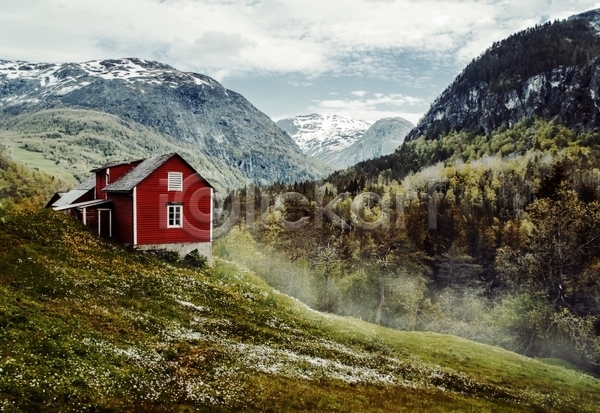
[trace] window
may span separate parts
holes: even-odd
[[[184,175],[180,172],[168,172],[168,190],[171,191],[182,191],[183,189],[182,176]]]
[[[167,223],[167,228],[182,228],[182,205],[168,205]]]

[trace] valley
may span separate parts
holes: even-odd
[[[336,104],[367,115],[381,103],[418,105],[421,99],[354,89],[346,99],[332,91],[326,101],[310,100],[311,113],[272,120],[243,96],[208,76],[142,58],[93,60],[81,63],[37,63],[0,59],[0,411],[172,411],[593,412],[600,410],[600,105],[600,9],[535,25],[496,42],[469,63],[434,101],[416,126],[397,114],[367,121],[351,116],[329,114]],[[104,164],[103,186],[118,162],[176,152],[186,159],[216,192],[206,222],[215,266],[161,249],[143,254],[135,241],[125,245],[116,237],[103,238],[82,218],[102,191],[61,211],[44,207],[52,195],[60,197]],[[178,171],[164,172],[165,192],[144,213],[171,211],[156,224],[185,231],[194,224],[181,215],[184,184],[170,186]],[[99,196],[104,208],[123,197],[133,207],[111,211],[137,218],[137,188],[132,184],[110,201]],[[157,184],[142,196],[152,199]]]

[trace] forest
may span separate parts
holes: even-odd
[[[596,373],[600,372],[600,174],[598,136],[590,133],[578,133],[558,124],[541,120],[526,120],[510,128],[504,128],[487,137],[457,131],[435,141],[420,139],[406,143],[395,153],[395,167],[367,170],[360,166],[333,176],[326,182],[307,182],[234,191],[222,203],[221,237],[215,245],[215,253],[260,273],[272,286],[303,301],[316,309],[348,316],[399,329],[449,333],[536,357],[564,360]]]
[[[514,34],[503,40],[494,44],[470,63],[449,87],[454,93],[464,93],[470,86],[483,82],[490,84],[493,90],[500,92],[514,89],[521,81],[541,73],[563,66],[581,66],[591,63],[600,53],[600,40],[587,22],[579,19],[560,20],[548,22]]]

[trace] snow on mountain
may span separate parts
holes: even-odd
[[[350,166],[362,161],[375,158],[393,153],[404,141],[404,139],[415,126],[411,122],[399,117],[381,119],[374,123],[365,133],[362,137],[349,147],[340,152],[339,157],[339,161],[346,166]]]
[[[313,156],[325,162],[336,169],[343,169],[362,161],[391,153],[403,142],[405,137],[415,125],[401,118],[387,118],[379,120],[372,125],[366,121],[335,115],[312,114],[279,120],[276,124],[290,135],[302,150],[306,154]]]
[[[600,9],[595,9],[579,14],[570,17],[569,20],[582,20],[588,23],[592,28],[596,30],[596,32],[600,33]]]
[[[369,122],[357,119],[335,115],[313,114],[292,117],[280,120],[275,124],[289,134],[304,153],[317,158],[335,167],[337,162],[336,154],[349,147],[360,139],[371,126]]]
[[[31,63],[20,61],[0,61],[0,86],[2,79],[9,80],[32,80],[39,81],[39,88],[17,95],[8,96],[0,99],[0,106],[4,102],[36,103],[42,98],[53,96],[63,96],[89,85],[96,78],[107,80],[120,80],[132,84],[140,82],[151,84],[161,84],[174,88],[183,82],[213,87],[221,87],[218,83],[209,77],[194,73],[181,72],[165,64],[139,59],[133,58],[129,59],[105,60],[97,60],[80,63],[54,64],[40,63]]]
[[[0,61],[0,117],[28,116],[46,110],[74,109],[98,112],[116,116],[126,122],[132,122],[149,128],[183,145],[190,145],[198,152],[215,161],[212,166],[217,172],[222,166],[240,171],[249,179],[260,183],[308,180],[324,176],[331,170],[321,162],[304,154],[291,138],[275,125],[273,121],[239,94],[224,87],[215,80],[205,75],[180,71],[163,63],[134,58],[57,64]],[[240,185],[239,180],[226,185]],[[112,156],[128,157],[125,153]],[[150,152],[144,156],[157,155]],[[100,148],[91,149],[101,152]]]
[[[495,44],[479,57],[468,64],[462,72],[432,104],[430,109],[405,139],[410,141],[423,136],[427,139],[436,139],[453,131],[477,132],[488,135],[502,127],[509,127],[522,120],[538,118],[556,121],[577,131],[600,131],[600,41],[600,8],[573,16],[566,20],[550,22],[515,34]]]

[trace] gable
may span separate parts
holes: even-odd
[[[200,174],[182,157],[176,153],[172,153],[146,159],[137,166],[117,181],[106,186],[104,192],[129,192],[152,174],[162,167],[165,163],[169,163],[170,167],[172,168],[171,172],[186,172],[186,175],[193,174]],[[203,178],[202,179],[209,187],[213,188],[211,184]]]
[[[144,180],[144,184],[148,183],[153,186],[159,185],[159,187],[166,192],[177,192],[187,190],[190,176],[196,176],[200,177],[200,180],[204,181],[194,168],[192,167],[179,156],[173,156],[149,174]],[[169,189],[170,185],[176,185],[178,180],[177,177],[178,177],[182,185],[181,189],[176,190],[175,188]]]

